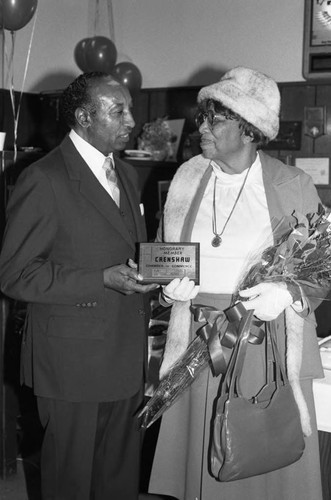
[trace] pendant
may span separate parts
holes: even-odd
[[[222,238],[218,235],[217,235],[212,239],[211,243],[213,247],[219,247],[222,242]]]

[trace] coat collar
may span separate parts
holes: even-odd
[[[212,167],[210,167],[210,161],[201,155],[198,155],[182,165],[175,175],[169,190],[169,195],[165,207],[164,215],[165,241],[190,241],[193,226],[202,198],[204,192],[212,172]],[[293,200],[284,200],[283,192],[283,188],[286,184],[298,182],[299,178],[298,170],[294,167],[290,168],[278,160],[267,155],[261,151],[259,151],[262,166],[263,178],[271,223],[273,230],[282,217],[288,213],[288,203],[293,204]]]

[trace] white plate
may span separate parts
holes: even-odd
[[[331,370],[331,336],[329,336],[318,340],[320,352],[323,368],[327,370]]]
[[[320,352],[322,363],[323,368],[327,370],[331,370],[331,351],[327,350],[324,350],[320,349]]]
[[[127,156],[124,158],[128,160],[131,159],[129,160],[140,161],[151,161],[154,159],[151,157],[139,157],[131,156]]]
[[[151,152],[143,150],[125,150],[124,152],[126,156],[137,159],[146,159],[151,158],[152,155]]]

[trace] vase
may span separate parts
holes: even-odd
[[[152,156],[153,160],[158,161],[164,161],[166,159],[167,155],[167,151],[165,150],[153,150],[152,152]]]

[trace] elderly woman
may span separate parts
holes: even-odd
[[[317,211],[320,201],[311,178],[299,169],[287,166],[262,152],[260,148],[278,135],[280,96],[276,83],[265,74],[243,67],[236,67],[225,74],[219,82],[201,89],[198,95],[199,112],[197,118],[201,140],[202,153],[182,165],[172,181],[165,207],[162,228],[158,237],[165,241],[200,242],[200,286],[196,287],[187,278],[174,280],[163,289],[161,302],[172,306],[167,345],[161,372],[162,377],[195,334],[194,330],[201,325],[193,324],[189,308],[190,303],[209,305],[222,311],[231,304],[231,299],[250,256],[273,243],[274,222],[296,211],[305,214]],[[208,453],[213,406],[220,383],[220,377],[214,377],[208,368],[184,395],[163,415],[150,483],[150,492],[172,496],[180,500],[311,500],[322,499],[317,432],[311,379],[323,376],[317,343],[312,301],[298,291],[277,283],[258,285],[241,293],[247,309],[254,309],[254,315],[263,321],[276,322],[277,341],[283,360],[287,359],[287,371],[294,387],[304,396],[300,409],[305,436],[305,451],[300,460],[289,466],[266,474],[227,483],[218,482],[209,472]],[[255,395],[264,383],[264,344],[258,345],[249,345],[244,369],[242,391],[248,397]],[[290,308],[297,312],[291,316],[299,317],[296,330],[292,336],[287,333],[285,311]]]

